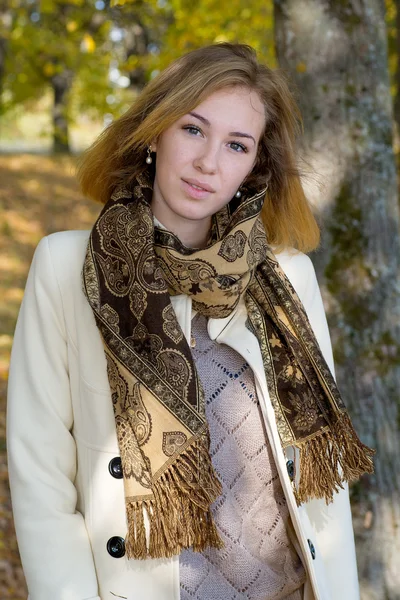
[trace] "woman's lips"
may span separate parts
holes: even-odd
[[[207,196],[213,193],[213,192],[207,190],[199,187],[195,187],[195,186],[182,179],[184,189],[189,196],[195,199],[203,199],[207,197],[209,197]]]

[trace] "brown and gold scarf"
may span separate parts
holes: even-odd
[[[221,318],[230,315],[244,294],[249,326],[259,340],[269,391],[283,448],[294,444],[300,451],[300,482],[296,494],[299,503],[315,498],[325,498],[328,503],[343,481],[358,478],[363,472],[372,472],[372,451],[359,441],[308,321],[304,308],[269,247],[260,216],[264,192],[240,200],[234,199],[214,216],[209,242],[204,249],[187,249],[172,232],[155,227],[150,206],[152,187],[143,174],[128,187],[118,189],[104,207],[91,232],[83,272],[84,289],[103,339],[123,470],[128,527],[126,545],[128,557],[169,557],[188,547],[198,551],[208,546],[222,547],[209,507],[222,491],[209,456],[209,434],[205,415],[204,396],[189,347],[171,304],[170,296],[184,293],[190,296],[195,310],[208,317]],[[148,515],[150,535],[147,545],[144,512]]]

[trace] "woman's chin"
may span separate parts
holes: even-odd
[[[175,207],[171,207],[172,209],[169,218],[171,221],[176,220],[200,222],[200,223],[206,220],[211,219],[211,215],[215,212],[213,207],[208,207],[200,201],[187,200],[183,200]]]

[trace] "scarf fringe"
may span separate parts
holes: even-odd
[[[222,487],[215,474],[203,434],[175,460],[152,486],[153,497],[127,503],[127,512],[129,527],[125,544],[128,558],[141,559],[170,557],[180,553],[182,549],[191,547],[195,551],[201,551],[208,547],[222,549],[224,545],[217,531],[209,505],[222,493]],[[147,540],[144,519],[145,510],[149,519],[149,544]]]
[[[325,431],[300,445],[300,473],[299,486],[296,492],[296,498],[299,505],[314,498],[325,499],[327,504],[333,501],[333,494],[343,487],[343,482],[355,480],[365,473],[373,473],[373,456],[375,451],[362,443],[357,436],[347,413],[341,413],[335,425],[330,425],[330,431]]]

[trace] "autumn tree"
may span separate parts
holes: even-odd
[[[122,74],[129,78],[130,88],[137,93],[141,90],[151,75],[154,65],[151,57],[159,55],[160,43],[173,20],[171,10],[167,3],[154,2],[143,0],[135,0],[135,2],[111,6],[108,12],[110,20],[120,33],[121,39],[113,54],[118,61],[119,68]]]
[[[400,361],[400,264],[399,216],[395,162],[392,146],[392,108],[387,59],[387,44],[383,3],[378,0],[331,2],[324,0],[275,0],[276,49],[278,61],[297,86],[305,126],[304,153],[313,174],[308,180],[307,191],[319,210],[324,225],[322,246],[314,260],[323,289],[332,333],[339,385],[364,442],[376,448],[375,475],[364,478],[352,488],[359,570],[363,600],[394,600],[399,597],[400,573],[397,567],[400,548],[400,474],[397,463],[400,452],[399,419]]]
[[[54,152],[69,152],[70,92],[77,78],[87,75],[92,82],[96,76],[96,90],[92,89],[90,94],[105,98],[109,90],[108,73],[110,58],[105,59],[110,24],[104,11],[97,9],[95,1],[73,0],[32,0],[15,13],[16,22],[8,41],[9,49],[7,54],[5,82],[10,106],[29,100],[41,97],[46,89],[51,88],[53,96],[53,106],[52,111]],[[89,106],[90,93],[87,100]],[[107,108],[104,100],[103,107]]]

